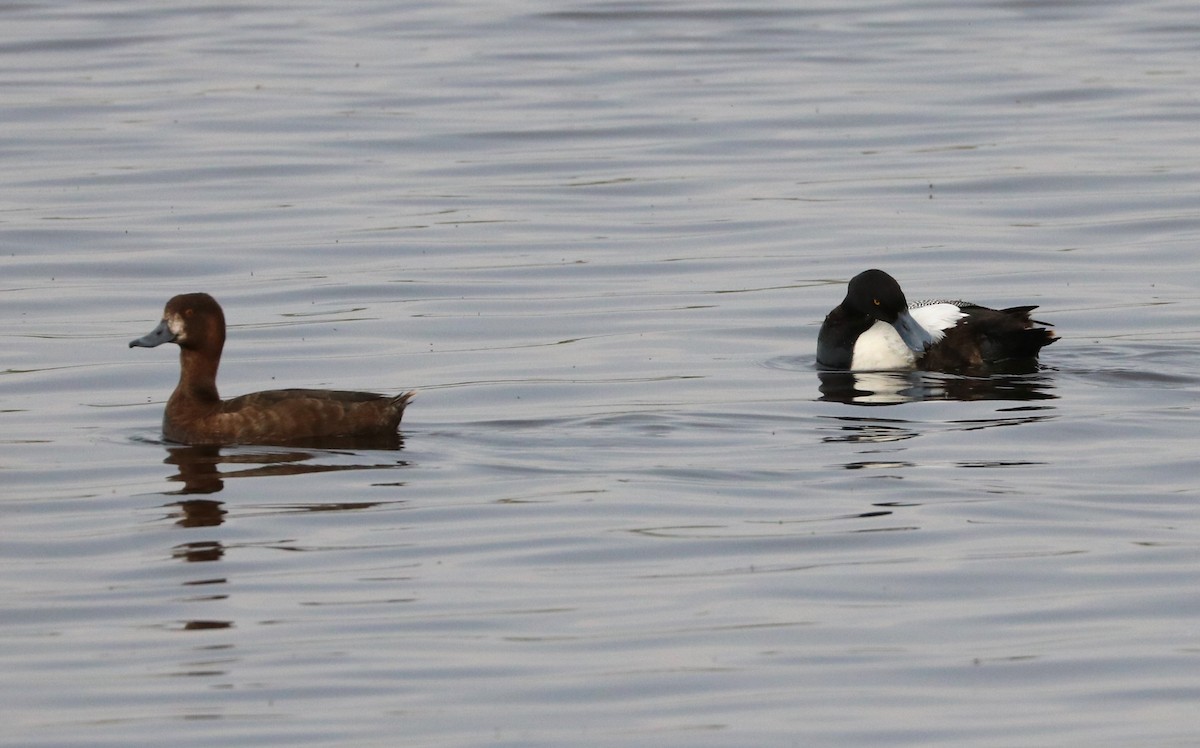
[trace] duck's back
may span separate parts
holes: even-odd
[[[364,392],[302,389],[284,389],[252,393],[209,405],[172,399],[164,415],[164,434],[169,439],[186,443],[239,444],[276,444],[327,437],[369,436],[395,433],[414,391],[392,396]]]
[[[968,303],[956,302],[966,316],[956,325],[947,329],[943,338],[927,350],[920,363],[921,368],[930,371],[960,372],[984,369],[1007,361],[1036,359],[1041,349],[1059,339],[1052,331],[1036,326],[1046,324],[1032,319],[1030,314],[1037,306],[1019,306],[999,310]]]

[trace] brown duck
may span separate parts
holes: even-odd
[[[163,419],[163,435],[168,440],[188,444],[282,444],[331,438],[376,437],[396,434],[405,409],[415,392],[411,391],[393,396],[364,392],[305,389],[266,390],[222,401],[217,391],[216,376],[225,339],[226,327],[223,310],[214,298],[204,292],[174,296],[166,305],[161,322],[148,334],[129,343],[129,347],[152,347],[171,342],[179,344],[181,371],[179,382],[167,403]]]

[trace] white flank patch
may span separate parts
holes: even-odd
[[[962,319],[967,316],[958,306],[950,303],[935,303],[911,308],[910,313],[914,320],[930,333],[935,343],[944,337],[945,331],[953,327]]]

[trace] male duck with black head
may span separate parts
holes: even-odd
[[[988,373],[992,368],[1015,362],[1035,362],[1041,349],[1057,340],[1053,332],[1039,326],[1049,324],[1031,319],[1030,312],[1037,306],[1021,306],[997,310],[961,301],[940,301],[908,303],[900,286],[894,278],[882,270],[872,269],[860,273],[850,280],[846,297],[825,319],[818,336],[817,361],[821,368],[829,370],[919,370],[958,373]]]
[[[148,334],[129,343],[129,347],[155,347],[164,343],[176,343],[180,349],[181,372],[179,382],[167,403],[163,419],[163,435],[167,440],[192,445],[280,444],[340,438],[395,436],[405,409],[415,392],[410,391],[394,396],[363,392],[303,389],[288,389],[257,392],[222,401],[217,391],[216,377],[226,333],[225,315],[216,300],[205,292],[175,296],[167,302],[160,324]]]

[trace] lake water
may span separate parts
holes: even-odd
[[[1200,461],[1196,448],[1200,403],[1200,21],[1190,3],[1148,2],[541,2],[153,3],[9,3],[0,9],[0,511],[3,515],[0,708],[6,745],[812,746],[1178,746],[1200,742]],[[174,294],[201,289],[219,298],[231,325],[220,381],[224,395],[285,386],[419,392],[396,449],[183,448],[160,440],[160,414],[178,373],[174,347],[128,350]],[[812,366],[817,328],[855,272],[886,268],[916,297],[951,296],[993,305],[1035,304],[1062,336],[1033,374],[974,380],[928,375],[824,383]]]

